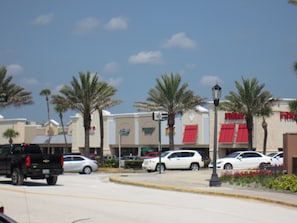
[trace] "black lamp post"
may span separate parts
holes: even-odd
[[[217,174],[217,107],[219,104],[221,93],[222,88],[217,84],[213,87],[212,86],[212,90],[214,105],[214,138],[213,157],[213,170],[209,186],[220,186],[221,184],[219,178]]]

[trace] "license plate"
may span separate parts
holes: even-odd
[[[43,169],[42,172],[44,174],[49,174],[50,172],[50,170],[48,169]]]

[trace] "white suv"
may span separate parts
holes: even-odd
[[[199,152],[192,150],[170,150],[172,151],[167,151],[161,154],[161,163],[158,157],[146,159],[145,159],[142,164],[142,168],[148,171],[148,172],[155,171],[159,171],[163,172],[166,169],[184,169],[199,170],[201,166],[202,167],[204,166],[204,162],[202,161],[202,157],[199,153]]]

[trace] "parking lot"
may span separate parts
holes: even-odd
[[[48,223],[57,222],[61,223],[80,222],[121,222],[125,223],[138,222],[157,222],[172,223],[178,222],[182,219],[190,221],[194,219],[202,219],[206,220],[211,218],[215,221],[226,222],[235,222],[240,218],[243,223],[262,221],[266,223],[267,217],[270,213],[279,213],[275,217],[269,220],[270,223],[297,218],[297,213],[295,208],[290,208],[272,204],[251,200],[236,199],[231,197],[221,197],[190,193],[183,193],[175,191],[167,191],[156,189],[126,185],[110,182],[110,173],[97,173],[89,175],[73,174],[65,174],[60,177],[56,186],[48,186],[44,180],[28,181],[23,186],[13,186],[7,178],[0,178],[0,206],[5,206],[5,213],[19,222],[24,223]],[[184,172],[177,171],[175,172],[168,172],[167,176],[194,174],[199,175],[205,172],[190,171]],[[157,173],[139,173],[142,178],[159,177]],[[119,176],[126,178],[134,174],[116,174]],[[246,210],[253,213],[253,216],[247,215]],[[163,174],[162,177],[167,175]]]

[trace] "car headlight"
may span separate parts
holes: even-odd
[[[149,160],[149,163],[155,163],[155,160]]]

